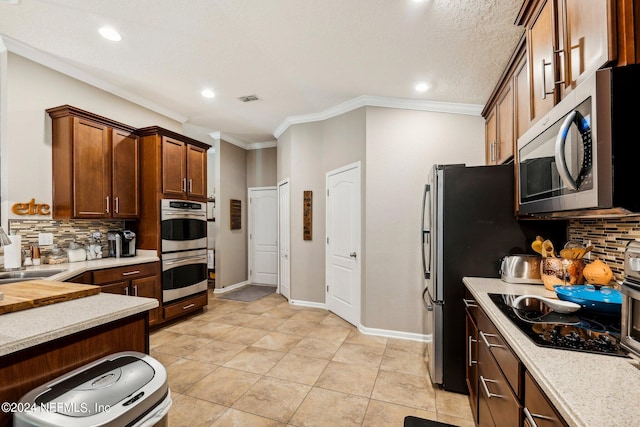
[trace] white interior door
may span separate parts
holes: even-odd
[[[249,215],[249,279],[251,283],[269,285],[277,285],[278,258],[278,247],[277,236],[278,232],[277,213],[278,203],[276,187],[250,188],[249,193],[250,210]]]
[[[361,244],[361,191],[360,164],[356,163],[328,173],[326,182],[327,190],[326,216],[327,220],[326,279],[326,303],[328,309],[349,322],[357,326],[360,322],[361,264],[360,258]]]
[[[290,300],[290,252],[290,205],[289,182],[286,180],[278,184],[278,197],[279,201],[278,208],[278,239],[279,245],[278,282],[279,293]]]

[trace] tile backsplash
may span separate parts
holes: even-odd
[[[106,232],[113,230],[124,230],[125,226],[125,221],[70,220],[33,220],[11,219],[9,221],[8,233],[14,232],[22,237],[22,248],[27,249],[32,245],[38,245],[38,233],[52,233],[54,237],[54,244],[61,248],[66,248],[74,239],[85,246],[91,233],[99,231],[102,235],[101,242],[104,257],[108,256],[108,249]],[[52,246],[45,246],[41,248],[41,254],[44,263],[51,252]]]
[[[594,248],[591,255],[591,259],[597,258],[600,259],[609,265],[613,272],[616,280],[622,280],[624,273],[624,252],[627,242],[633,240],[640,240],[640,216],[635,216],[631,217],[613,218],[575,219],[569,221],[568,234],[569,240],[576,240],[585,244],[590,240]]]

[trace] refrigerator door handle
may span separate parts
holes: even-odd
[[[428,288],[425,287],[422,293],[422,301],[427,311],[433,311],[434,309],[430,295],[428,295]],[[426,294],[428,296],[430,301],[428,303],[425,297]]]
[[[433,311],[435,305],[443,305],[443,301],[434,301],[429,292],[428,287],[425,287],[422,293],[422,300],[424,305],[428,312],[429,311]],[[425,294],[428,298],[428,302],[425,296]]]
[[[430,185],[426,183],[423,195],[422,208],[422,221],[421,225],[422,229],[421,237],[422,243],[422,258],[424,277],[425,279],[429,279],[431,275],[430,272],[431,268],[430,263],[430,250],[428,255],[425,249],[425,245],[430,245],[430,229],[425,229],[425,227],[431,227],[430,202]],[[429,209],[429,218],[424,218],[426,217],[427,209]],[[425,224],[425,219],[429,221],[429,225]],[[429,205],[426,204],[429,202]]]

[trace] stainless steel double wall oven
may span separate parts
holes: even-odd
[[[163,199],[161,203],[161,249],[163,302],[165,303],[192,295],[207,290],[207,226],[206,203],[181,200]]]

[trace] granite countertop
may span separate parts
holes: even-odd
[[[556,408],[570,426],[628,426],[640,421],[640,408],[637,404],[640,400],[640,371],[637,359],[606,355],[602,355],[542,347],[536,345],[509,320],[491,300],[487,293],[524,294],[532,294],[550,297],[556,297],[554,292],[546,290],[543,286],[505,283],[499,279],[466,277],[462,280],[496,327]]]
[[[35,308],[0,315],[0,356],[5,355],[113,321],[158,307],[159,303],[156,299],[105,293],[95,295]],[[158,261],[157,251],[148,251],[138,250],[136,257],[109,258],[73,263],[28,267],[27,270],[57,270],[64,269],[65,271],[48,277],[44,280],[64,281],[86,271]]]
[[[143,250],[137,249],[136,256],[130,257],[119,257],[121,258],[110,257],[92,260],[78,262],[58,264],[43,264],[39,266],[28,266],[24,270],[31,271],[64,270],[64,271],[48,277],[44,280],[65,281],[75,276],[88,271],[137,264],[153,262],[160,260],[155,250]]]

